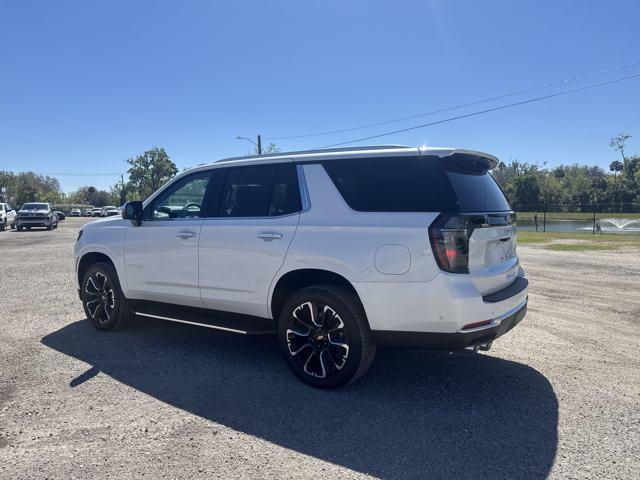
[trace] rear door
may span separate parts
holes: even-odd
[[[509,286],[516,278],[519,266],[516,250],[516,235],[515,218],[503,192],[489,173],[486,166],[480,163],[474,163],[473,159],[463,155],[457,155],[450,158],[445,157],[442,162],[456,199],[455,209],[461,213],[468,215],[470,228],[468,267],[475,286],[483,296]]]
[[[224,168],[225,175],[217,205],[216,217],[205,219],[201,231],[199,252],[200,292],[203,301],[208,308],[265,317],[269,316],[268,309],[268,293],[271,282],[282,264],[298,224],[301,204],[296,168],[292,161],[282,163]]]
[[[131,292],[132,298],[202,307],[198,284],[198,246],[201,228],[206,211],[203,207],[212,173],[210,171],[195,173],[177,181],[146,205],[142,223],[138,226],[130,225],[127,229],[125,240],[125,264],[128,286]]]

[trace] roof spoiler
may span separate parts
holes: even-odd
[[[453,157],[460,161],[469,162],[477,165],[479,164],[485,166],[487,170],[491,170],[497,167],[500,162],[498,158],[492,155],[481,152],[459,149],[455,149],[446,155],[443,155],[442,158]]]

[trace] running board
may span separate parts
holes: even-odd
[[[233,333],[248,335],[267,335],[276,333],[275,320],[200,308],[182,306],[153,302],[132,300],[133,305],[136,315],[144,317],[192,325]]]

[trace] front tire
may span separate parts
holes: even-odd
[[[333,285],[319,285],[303,289],[293,294],[282,310],[278,322],[278,340],[282,351],[289,366],[295,375],[306,383],[319,388],[337,388],[356,381],[367,371],[375,355],[376,347],[371,338],[371,334],[364,310],[355,294],[344,288]]]
[[[113,330],[123,328],[132,318],[135,314],[122,292],[115,269],[111,264],[104,262],[97,262],[89,267],[82,280],[81,296],[83,306],[88,319],[94,327],[100,330]]]

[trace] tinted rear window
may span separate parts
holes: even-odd
[[[461,162],[459,157],[447,160],[436,157],[394,157],[335,160],[323,162],[324,167],[347,204],[356,211],[384,212],[429,212],[500,211],[511,210],[500,189],[483,165]]]

